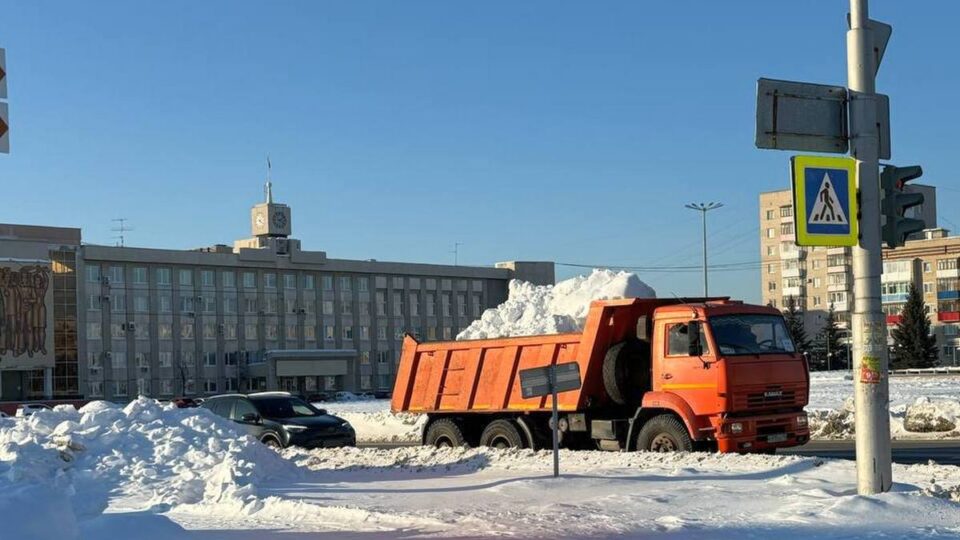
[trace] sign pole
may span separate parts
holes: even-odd
[[[858,477],[858,492],[863,495],[885,492],[891,488],[892,476],[890,434],[889,428],[888,359],[886,339],[886,324],[882,309],[880,288],[882,267],[879,171],[879,135],[877,127],[877,104],[875,90],[877,63],[874,48],[874,37],[869,25],[867,0],[850,0],[850,28],[847,33],[848,86],[851,91],[851,123],[852,153],[856,160],[860,199],[860,243],[853,247],[854,307],[852,318],[852,329],[855,369],[854,376],[856,416],[856,458]]]
[[[553,474],[554,478],[559,476],[559,441],[558,432],[559,428],[558,423],[558,396],[556,380],[556,364],[550,366],[549,374],[550,382],[550,387],[552,398],[552,434],[553,456],[553,463],[554,465]]]

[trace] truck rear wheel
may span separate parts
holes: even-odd
[[[439,448],[448,448],[468,446],[462,431],[458,425],[452,420],[443,418],[432,422],[426,432],[424,439],[424,443],[429,446],[433,446]]]
[[[480,438],[480,445],[499,449],[516,448],[523,448],[523,438],[518,427],[514,421],[507,419],[499,419],[493,421],[484,428]]]
[[[613,345],[607,352],[603,362],[602,372],[604,388],[611,400],[620,405],[630,405],[639,403],[644,392],[650,389],[650,351],[647,343],[638,339],[630,339]]]
[[[636,448],[641,451],[662,452],[684,451],[689,452],[693,450],[693,443],[686,428],[678,418],[670,414],[662,414],[652,418],[645,423],[638,434]]]

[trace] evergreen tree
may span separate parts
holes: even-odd
[[[784,313],[785,323],[797,350],[800,354],[804,354],[808,353],[811,347],[811,342],[807,335],[803,320],[804,318],[803,313],[798,306],[796,300],[792,295],[786,298],[786,309]]]
[[[840,339],[840,333],[833,304],[832,302],[829,306],[823,328],[821,329],[816,338],[816,348],[818,353],[822,355],[824,368],[829,367],[836,369],[841,366],[841,362],[845,362],[845,348]],[[826,360],[829,353],[830,361]]]
[[[915,284],[911,284],[907,300],[901,312],[901,319],[892,331],[892,335],[894,343],[894,352],[893,367],[897,369],[934,367],[937,359],[937,348],[935,336],[931,336],[931,324],[926,311],[926,307],[921,292]]]

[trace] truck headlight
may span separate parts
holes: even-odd
[[[796,423],[798,427],[807,427],[808,423],[808,419],[806,415],[801,415],[796,417]]]
[[[729,431],[733,434],[739,434],[743,431],[743,427],[742,423],[737,422],[729,424]]]

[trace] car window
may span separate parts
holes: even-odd
[[[301,399],[289,397],[272,397],[255,399],[254,404],[262,417],[269,418],[280,418],[310,417],[320,415],[320,411]]]
[[[204,402],[201,406],[210,409],[215,414],[222,417],[229,417],[230,412],[233,400],[229,398],[223,398]]]
[[[251,403],[245,399],[237,399],[234,405],[232,415],[229,417],[233,420],[238,421],[242,420],[243,416],[247,414],[257,414],[257,411]]]

